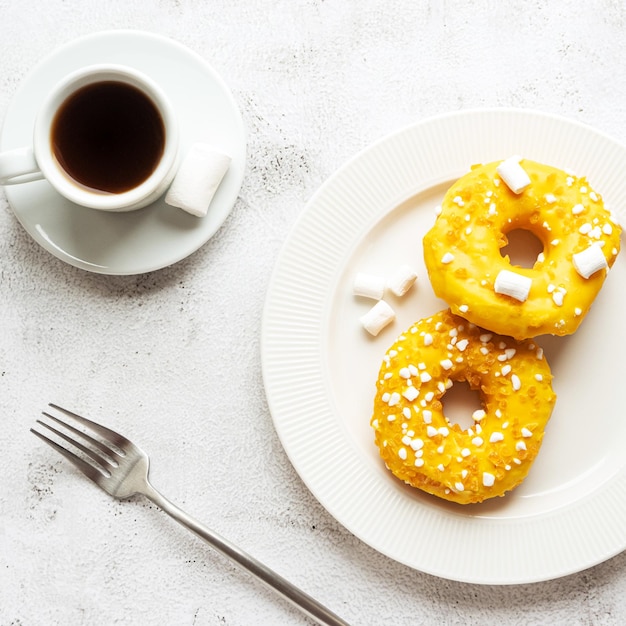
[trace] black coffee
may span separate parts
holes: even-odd
[[[51,132],[51,138],[54,155],[68,175],[83,186],[104,192],[119,193],[132,189],[148,178],[156,167],[163,153],[165,142],[165,129],[161,115],[151,100],[137,88],[122,82],[104,81],[83,87],[70,96],[61,106],[54,119]]]

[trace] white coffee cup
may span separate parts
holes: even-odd
[[[144,207],[158,199],[167,189],[175,176],[179,158],[179,134],[177,120],[172,106],[165,94],[153,80],[134,69],[120,65],[101,64],[85,67],[63,78],[46,97],[35,119],[32,145],[0,153],[0,185],[20,184],[44,179],[60,194],[75,204],[107,211],[130,211]],[[154,149],[156,139],[143,142],[152,145],[151,165],[144,177],[140,177],[128,188],[111,191],[106,185],[95,186],[77,179],[61,165],[67,160],[59,152],[59,142],[53,139],[53,131],[62,115],[71,127],[72,117],[69,102],[73,106],[88,89],[92,90],[92,101],[98,101],[104,88],[108,98],[113,98],[112,83],[123,93],[131,93],[149,108],[150,120],[155,112],[161,118],[163,135],[158,137],[162,150]],[[97,174],[109,168],[94,165],[102,155],[98,141],[85,141],[86,153],[81,162],[88,165]],[[123,159],[111,149],[112,155],[100,161],[111,165]],[[86,133],[74,133],[78,137]],[[119,104],[122,111],[126,105]],[[66,132],[69,138],[73,132]],[[144,146],[136,146],[141,151]]]

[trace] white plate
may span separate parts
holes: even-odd
[[[31,141],[35,116],[45,95],[57,81],[70,72],[83,66],[105,62],[125,64],[142,71],[158,83],[168,94],[179,116],[182,156],[195,142],[207,142],[231,156],[232,163],[215,196],[205,218],[197,218],[166,204],[163,198],[146,208],[128,213],[109,213],[76,206],[60,196],[44,181],[5,187],[5,193],[18,219],[30,235],[49,252],[72,265],[94,272],[108,274],[137,274],[162,268],[185,258],[209,240],[227,217],[237,198],[243,178],[246,154],[245,133],[240,113],[230,91],[220,77],[201,57],[178,43],[157,35],[129,30],[103,32],[76,40],[54,52],[40,63],[26,78],[13,99],[3,124],[0,148],[6,150],[26,145]]]
[[[554,374],[558,400],[539,455],[525,483],[505,497],[468,507],[445,502],[401,484],[382,466],[369,424],[377,374],[383,355],[398,334],[415,321],[447,306],[432,293],[422,258],[422,237],[434,222],[434,210],[449,185],[472,165],[518,154],[585,175],[611,206],[626,199],[626,148],[591,128],[557,117],[515,109],[462,112],[430,119],[387,137],[355,157],[321,187],[302,214],[282,250],[272,278],[265,307],[262,342],[264,379],[275,426],[290,460],[311,491],[338,521],[375,549],[411,567],[449,579],[484,584],[517,584],[554,578],[584,569],[622,551],[626,545],[626,426],[623,403],[626,290],[626,252],[619,257],[590,313],[576,334],[566,338],[541,338]],[[419,282],[403,299],[390,299],[398,319],[375,339],[367,335],[357,320],[373,303],[352,296],[352,281],[357,270],[385,274],[404,262],[417,268]]]

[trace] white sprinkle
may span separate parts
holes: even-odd
[[[589,233],[589,237],[597,240],[601,238],[602,232],[601,228],[599,226],[595,226]]]
[[[524,450],[528,450],[524,441],[518,441],[516,444],[516,450],[519,451]]]
[[[481,334],[479,338],[482,344],[483,343],[487,343],[492,339],[493,335],[489,333],[483,333],[485,334]]]
[[[589,194],[590,199],[597,203],[598,200],[598,196],[595,191],[591,191]]]
[[[425,394],[424,399],[427,403],[429,403],[433,400],[434,396],[434,392],[432,391],[430,391]]]
[[[589,223],[585,223],[579,228],[579,232],[584,235],[588,234],[590,233],[592,229],[592,225]]]
[[[382,394],[381,398],[382,402],[388,403],[389,400],[391,396],[390,395],[388,392],[386,392]]]
[[[538,382],[542,382],[543,380],[543,375],[538,373],[536,375],[535,373],[535,378]]]
[[[555,304],[559,307],[563,305],[564,297],[566,293],[566,291],[562,289],[559,289],[552,294],[552,298]]]
[[[390,407],[394,406],[398,404],[401,398],[400,394],[397,392],[393,392],[390,397],[387,403]]]
[[[532,437],[532,431],[531,431],[527,428],[525,427],[521,429],[521,433],[523,437],[527,438]]]
[[[398,371],[399,376],[405,379],[409,379],[411,376],[411,374],[408,368],[409,367],[403,367]]]
[[[437,453],[439,454],[443,454],[445,447],[442,445],[440,445],[437,449]]]
[[[468,457],[471,453],[471,451],[467,448],[463,448],[461,451],[462,458],[463,457]]]
[[[495,414],[497,418],[501,418],[502,417],[502,413],[500,409],[496,409]]]
[[[427,333],[424,335],[423,342],[425,346],[429,346],[432,345],[433,342],[433,338],[431,334],[429,333]]]
[[[441,260],[442,265],[443,264],[447,264],[451,263],[454,259],[454,255],[452,253],[448,252],[446,253],[445,253]]]
[[[465,313],[469,310],[469,306],[465,304],[459,306],[459,311],[463,313]]]
[[[444,426],[445,427],[441,427],[438,429],[438,433],[445,437],[447,437],[449,434],[449,430],[448,428]]]
[[[437,467],[439,471],[444,472],[445,470],[445,466],[443,464],[439,464]]]
[[[416,366],[410,363],[408,367],[411,374],[411,375],[416,376],[418,375],[418,370]]]
[[[407,450],[404,448],[400,448],[398,452],[398,456],[403,460],[406,460],[407,456]]]
[[[499,442],[504,440],[504,435],[500,432],[493,432],[490,437],[489,440],[490,443],[494,443]]]
[[[455,485],[456,490],[460,492],[464,491],[464,487],[463,483],[460,482],[456,482]]]
[[[545,195],[545,199],[547,203],[552,204],[556,202],[556,197],[554,194],[550,193],[549,193]]]
[[[409,445],[415,451],[417,451],[423,448],[424,444],[423,440],[418,438],[417,439],[413,439]]]
[[[395,415],[391,414],[387,416],[387,418],[388,422],[392,422],[395,421],[396,417]]]
[[[511,383],[514,390],[517,391],[521,388],[521,382],[520,378],[516,374],[512,374],[511,379]]]
[[[424,464],[424,460],[421,458],[416,458],[415,461],[415,466],[418,467],[422,467]]]
[[[411,411],[408,407],[404,407],[402,411],[403,415],[406,419],[410,419],[411,417]]]
[[[606,223],[602,228],[602,232],[607,235],[611,235],[613,231],[612,227],[610,224]]]
[[[432,438],[438,434],[438,432],[436,428],[430,425],[427,428],[427,435]]]
[[[468,474],[468,470],[464,469],[463,469],[461,473],[462,478],[464,479],[466,478]]]
[[[469,339],[462,339],[456,343],[456,347],[459,351],[463,352],[467,347],[469,343]]]
[[[445,370],[450,370],[453,366],[453,362],[449,359],[445,359],[441,361],[440,362],[441,367]]]
[[[422,410],[422,415],[424,423],[429,424],[432,422],[432,411],[428,410],[424,410],[423,412]]]
[[[494,485],[495,481],[495,476],[492,474],[488,472],[483,472],[482,481],[484,486],[486,487],[490,487]]]
[[[402,396],[404,397],[410,402],[414,401],[418,396],[420,392],[414,387],[412,386],[407,388],[404,392],[403,390]]]
[[[511,371],[511,365],[507,364],[501,368],[501,372],[503,376],[507,376]]]
[[[431,375],[426,372],[422,372],[420,375],[420,379],[422,383],[426,383],[433,379],[432,378]]]
[[[459,196],[455,196],[452,201],[460,207],[464,206],[464,202],[462,198]]]
[[[482,409],[477,409],[479,410],[475,410],[472,414],[472,417],[475,422],[478,422],[482,420],[486,415],[486,411]]]
[[[482,445],[484,442],[482,438],[480,437],[474,437],[471,441],[473,445],[477,446],[477,447]]]
[[[583,212],[584,211],[584,207],[581,203],[577,204],[572,207],[572,214],[577,215]]]
[[[577,306],[574,310],[574,313],[576,317],[580,316],[582,313],[582,309],[578,307]]]

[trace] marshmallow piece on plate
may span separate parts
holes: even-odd
[[[411,267],[407,265],[402,265],[395,270],[388,280],[388,286],[392,293],[397,296],[404,296],[412,286],[417,278],[417,275]]]
[[[203,217],[207,214],[209,206],[220,184],[230,165],[231,158],[227,155],[217,151],[208,144],[197,143],[192,146],[182,162],[171,186],[166,194],[165,201],[169,205],[180,208],[197,217]]]
[[[375,275],[360,272],[356,274],[353,285],[353,289],[354,295],[361,296],[378,300],[381,300],[383,296],[385,287],[385,278]]]
[[[513,156],[503,161],[496,169],[498,174],[509,188],[516,194],[519,194],[530,185],[531,181],[527,173],[520,164],[521,157],[517,156]]]
[[[367,313],[360,318],[360,320],[363,326],[371,335],[376,336],[381,330],[395,319],[395,311],[383,300],[379,300]]]
[[[583,278],[588,279],[598,270],[607,268],[608,266],[606,259],[600,245],[596,244],[593,244],[581,252],[573,254],[573,263],[576,270]]]

